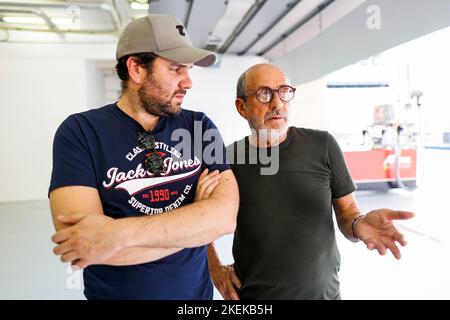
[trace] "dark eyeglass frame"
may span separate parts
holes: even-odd
[[[295,94],[296,88],[293,87],[289,85],[282,85],[277,89],[273,89],[269,87],[264,86],[257,89],[253,91],[246,92],[246,96],[255,95],[256,99],[261,103],[269,103],[272,101],[274,94],[275,91],[282,102],[288,102],[290,101],[294,98]],[[284,88],[288,88],[292,90],[292,97],[289,99],[284,100],[280,94],[280,90],[286,89]],[[269,90],[270,93],[270,97],[268,101],[264,101],[260,100],[260,95],[262,95],[262,90]]]
[[[149,155],[145,155],[144,161],[143,165],[144,165],[145,170],[153,174],[158,175],[162,174],[166,172],[166,167],[164,163],[163,159],[160,154],[156,152],[155,148],[156,144],[154,136],[148,131],[139,132],[137,138],[137,145],[144,150],[148,150],[152,153]]]

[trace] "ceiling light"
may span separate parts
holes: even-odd
[[[37,17],[3,17],[1,20],[6,23],[16,24],[35,25],[45,25],[46,23],[43,18]],[[72,20],[74,19],[66,18],[50,18],[51,22],[60,27],[70,28],[75,26],[77,21]]]
[[[147,3],[132,2],[131,4],[131,8],[135,10],[148,10],[149,8],[149,4]]]
[[[28,24],[41,25],[45,24],[45,22],[42,18],[38,17],[3,17],[2,19],[5,23],[22,24]]]

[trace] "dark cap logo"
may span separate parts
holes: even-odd
[[[181,36],[185,36],[186,35],[184,31],[184,26],[182,25],[177,25],[176,28],[177,28],[179,33]]]

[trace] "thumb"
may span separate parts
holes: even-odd
[[[62,215],[58,215],[57,218],[60,222],[67,224],[74,224],[85,218],[86,214],[76,213],[78,214]]]

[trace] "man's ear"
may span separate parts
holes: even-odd
[[[236,109],[241,116],[246,119],[247,119],[247,113],[245,109],[245,101],[241,98],[236,98],[235,103],[235,105]]]
[[[129,57],[126,62],[128,70],[129,78],[132,81],[136,84],[140,84],[144,81],[147,76],[146,71],[146,69],[142,68],[135,60],[133,57]]]

